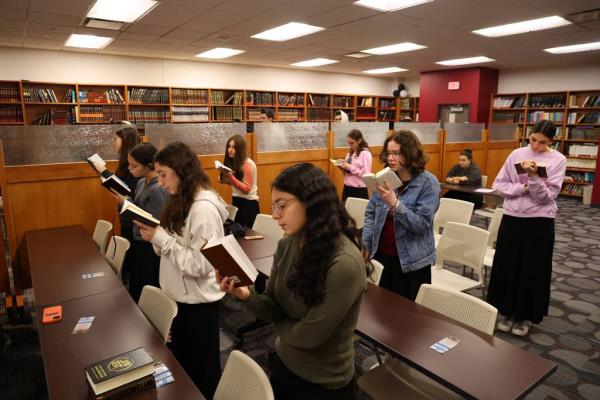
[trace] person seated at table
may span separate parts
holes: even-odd
[[[453,184],[481,187],[482,176],[480,168],[473,160],[471,149],[465,149],[459,153],[458,163],[453,166],[448,173],[446,179],[446,183]],[[479,194],[462,192],[457,190],[450,190],[442,197],[457,199],[471,202],[475,204],[474,208],[477,209],[481,208],[483,203],[483,196]]]
[[[378,186],[378,191],[373,193],[366,208],[362,240],[368,259],[373,258],[382,263],[384,267],[379,285],[400,295],[414,301],[422,283],[431,283],[431,266],[435,261],[435,247],[433,229],[433,217],[439,206],[439,196],[440,188],[437,178],[424,169],[428,159],[424,153],[422,144],[413,132],[401,130],[394,133],[385,140],[380,158],[383,163],[398,175],[403,184],[399,189],[391,190],[386,186]]]
[[[368,199],[368,190],[365,184],[361,179],[364,174],[371,172],[372,156],[367,143],[362,134],[358,129],[353,129],[347,135],[347,141],[349,149],[343,163],[339,167],[344,175],[344,185],[342,195],[342,203],[344,203],[347,197],[353,197],[357,198]]]
[[[199,250],[207,241],[224,237],[223,225],[228,215],[224,202],[212,189],[209,179],[192,150],[183,142],[172,142],[159,151],[154,160],[155,169],[158,175],[158,184],[170,194],[159,226],[153,228],[135,221],[140,228],[140,233],[143,239],[151,242],[160,258],[160,285],[163,291],[178,304],[178,312],[171,326],[173,354],[205,397],[209,399],[213,397],[221,375],[219,328],[219,305],[224,293],[220,291],[215,275],[215,270]]]
[[[292,166],[282,171],[272,184],[273,217],[288,235],[279,241],[266,291],[261,295],[252,288],[242,287],[235,288],[233,280],[219,275],[221,289],[248,303],[260,318],[275,322],[276,355],[271,365],[271,382],[276,399],[329,400],[354,399],[355,383],[353,333],[357,323],[361,300],[366,286],[366,268],[359,245],[353,235],[354,222],[340,203],[334,185],[324,172],[311,164],[305,163]]]

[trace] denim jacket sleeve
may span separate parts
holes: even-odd
[[[400,199],[394,210],[394,220],[398,222],[408,231],[414,233],[420,233],[428,230],[432,230],[434,216],[439,204],[439,199],[440,189],[437,183],[434,185],[430,179],[424,179],[421,189],[414,207],[410,208],[405,205]]]
[[[373,240],[373,232],[375,225],[375,213],[376,209],[375,198],[378,195],[374,193],[371,197],[368,203],[367,207],[365,211],[365,216],[363,229],[362,236],[362,243],[365,249],[368,253],[371,258],[374,254],[373,247],[374,247]]]

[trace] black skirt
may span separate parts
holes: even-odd
[[[342,195],[342,203],[344,203],[347,198],[350,197],[360,198],[369,200],[369,196],[368,189],[365,187],[354,187],[346,185],[344,185]]]
[[[235,196],[232,196],[232,204],[239,209],[236,214],[235,221],[245,227],[252,228],[255,220],[259,212],[259,205],[258,200],[251,200]]]
[[[517,321],[527,320],[537,324],[547,315],[549,306],[553,251],[555,234],[553,218],[523,218],[504,215],[500,225],[491,275],[487,301],[498,309],[499,314],[510,317]]]

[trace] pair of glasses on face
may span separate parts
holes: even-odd
[[[285,200],[281,199],[272,204],[272,211],[275,215],[275,213],[279,215],[283,212],[290,201],[293,201],[293,199],[289,199]]]
[[[390,157],[395,158],[399,158],[401,153],[397,151],[387,151],[383,153],[385,158],[389,158]]]

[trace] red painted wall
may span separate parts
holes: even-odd
[[[424,72],[420,76],[419,122],[436,122],[438,118],[438,111],[439,105],[450,104],[458,104],[469,105],[470,111],[469,122],[488,122],[489,110],[491,94],[497,92],[498,82],[498,70],[487,68],[465,68],[449,70]],[[448,90],[448,82],[456,82],[460,82],[460,90]]]

